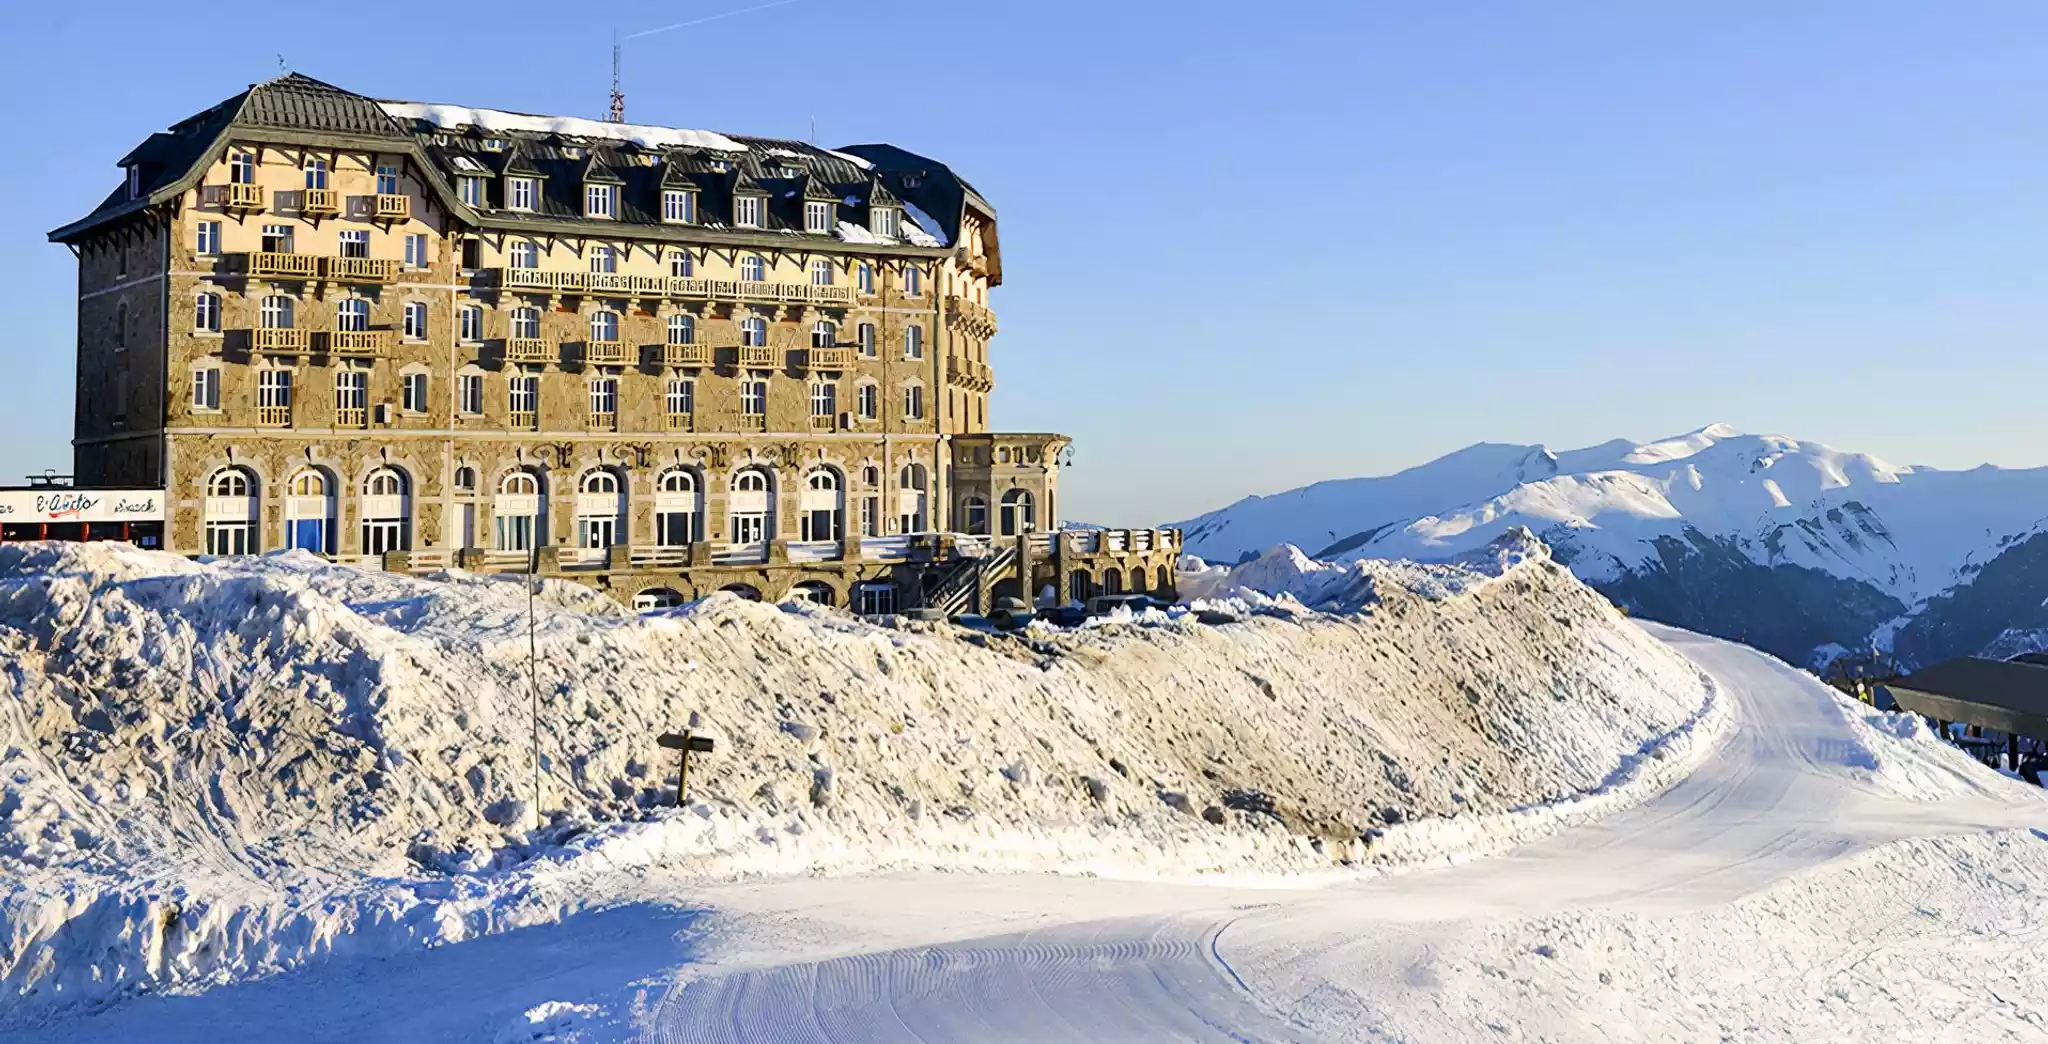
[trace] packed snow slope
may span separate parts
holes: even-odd
[[[450,575],[426,580],[339,566],[299,553],[199,562],[107,544],[0,546],[0,979],[0,1019],[41,1017],[138,989],[198,989],[345,953],[382,953],[549,921],[606,896],[586,875],[647,866],[702,877],[903,867],[1072,871],[1167,879],[1230,871],[1302,871],[1400,857],[1413,823],[1473,823],[1605,786],[1713,703],[1698,673],[1517,533],[1446,566],[1363,561],[1346,567],[1347,612],[1336,616],[1248,593],[1206,624],[1186,609],[1010,635],[717,598],[643,618],[575,585],[548,585],[540,595],[530,676],[525,587],[516,579]],[[654,737],[689,726],[717,744],[692,767],[689,808],[675,811],[674,759]],[[530,829],[536,741],[545,817]]]
[[[2048,469],[1951,471],[1898,465],[1823,445],[1713,425],[1685,435],[1643,444],[1621,441],[1556,454],[1540,446],[1481,444],[1392,476],[1331,481],[1241,502],[1184,523],[1190,553],[1215,561],[1240,561],[1286,542],[1325,558],[1365,556],[1425,559],[1469,551],[1513,527],[1528,527],[1583,579],[1643,616],[1747,642],[1801,663],[1879,645],[1911,664],[1977,652],[2009,629],[2047,628]]]

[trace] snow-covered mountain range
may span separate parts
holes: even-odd
[[[1321,558],[1385,557],[1439,558],[1481,546],[1510,526],[1527,526],[1584,579],[1641,615],[1737,639],[1803,662],[1877,647],[1910,664],[1976,652],[1995,641],[2026,646],[2033,631],[2048,631],[2048,468],[1947,470],[1897,466],[1871,456],[1779,436],[1747,434],[1718,423],[1684,435],[1642,444],[1621,440],[1558,453],[1539,445],[1478,444],[1394,475],[1328,481],[1269,496],[1252,497],[1180,524],[1192,553],[1213,561],[1235,561],[1287,542]]]

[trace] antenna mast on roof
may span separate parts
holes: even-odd
[[[624,123],[624,97],[620,88],[621,49],[619,40],[615,29],[612,51],[612,83],[607,121],[615,123]]]

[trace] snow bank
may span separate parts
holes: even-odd
[[[1037,626],[1019,637],[909,621],[883,627],[815,608],[764,606],[721,595],[671,613],[637,618],[580,586],[548,584],[536,620],[543,827],[527,829],[534,775],[524,590],[517,581],[454,574],[430,580],[363,571],[296,553],[203,563],[111,545],[0,546],[0,731],[0,981],[16,1018],[94,1002],[130,989],[192,989],[340,953],[387,953],[545,921],[607,898],[636,866],[707,876],[925,866],[1168,877],[1328,869],[1340,861],[1442,858],[1444,847],[1506,836],[1477,824],[1529,816],[1533,806],[1639,792],[1714,710],[1695,671],[1518,535],[1448,566],[1356,562],[1330,570],[1283,555],[1266,566],[1337,616],[1234,584],[1232,623],[1211,627],[1186,607],[1067,630]],[[713,737],[718,748],[693,766],[689,808],[674,811],[674,760],[652,738],[686,726]]]

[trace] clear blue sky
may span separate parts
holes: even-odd
[[[996,425],[1077,436],[1063,514],[1110,523],[1158,522],[1324,477],[1386,472],[1482,439],[1568,445],[1663,435],[1717,420],[1935,466],[2048,464],[2048,3],[1772,2],[1202,3],[802,1],[628,43],[628,115],[632,121],[804,137],[814,116],[824,145],[885,140],[944,159],[976,183],[1000,210],[1008,284],[998,291]],[[0,279],[17,290],[3,342],[11,373],[0,404],[0,478],[69,462],[75,276],[69,254],[42,234],[88,210],[118,179],[114,161],[145,135],[275,72],[280,51],[293,69],[372,95],[596,117],[606,102],[609,38],[759,2],[334,6],[170,7],[115,2],[16,5],[0,47],[0,99],[11,139],[0,180]]]

